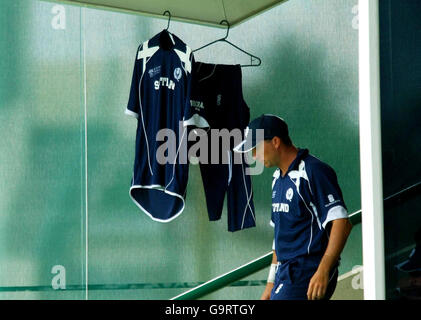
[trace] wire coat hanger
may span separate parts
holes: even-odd
[[[250,56],[250,64],[246,65],[241,65],[241,67],[253,67],[260,66],[261,64],[261,59],[258,57],[249,53],[242,49],[237,46],[231,42],[227,40],[227,38],[229,34],[230,25],[228,21],[227,20],[223,20],[219,23],[221,24],[226,23],[227,25],[227,32],[225,36],[225,37],[218,39],[207,44],[201,47],[194,50],[192,51],[194,52],[198,51],[218,42],[225,42],[229,44],[244,53]],[[257,64],[253,64],[253,60],[254,61],[257,60]]]
[[[172,45],[175,45],[175,40],[174,42],[173,36],[169,30],[168,30],[170,25],[171,15],[170,11],[166,10],[163,14],[165,16],[168,12],[169,19],[168,17],[168,21],[167,28],[163,30],[163,33],[167,36],[165,37],[169,39],[168,40],[172,42]]]
[[[167,28],[164,30],[168,31],[170,25],[171,15],[170,11],[166,10],[163,14],[165,16],[168,12],[168,16],[169,15]]]

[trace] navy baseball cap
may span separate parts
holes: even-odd
[[[281,118],[277,116],[269,114],[264,114],[250,122],[248,126],[245,131],[245,139],[238,145],[233,149],[235,152],[242,153],[248,152],[257,146],[258,143],[264,140],[270,140],[276,136],[280,138],[289,137],[288,127],[285,121]]]

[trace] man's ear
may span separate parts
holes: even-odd
[[[281,141],[279,137],[275,136],[276,137],[273,137],[271,141],[274,148],[277,149],[280,147]]]

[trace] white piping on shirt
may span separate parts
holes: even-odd
[[[172,182],[174,178],[175,172],[175,167],[176,163],[180,148],[183,143],[184,136],[186,132],[187,127],[184,127],[183,133],[180,140],[182,141],[178,143],[180,144],[179,145],[176,153],[175,158],[173,165],[173,173],[172,177],[170,181],[166,186],[165,189],[169,188],[168,187]]]
[[[243,181],[247,199],[247,203],[243,214],[243,217],[241,229],[243,229],[245,219],[247,208],[249,208],[252,216],[253,220],[256,221],[254,212],[253,211],[251,207],[250,202],[252,195],[253,191],[251,188],[250,193],[250,195],[248,195],[247,185],[246,183],[244,171],[244,164],[242,161],[242,169]]]
[[[305,206],[310,213],[312,218],[310,229],[311,232],[309,244],[307,250],[308,254],[310,254],[310,247],[312,242],[313,232],[312,228],[314,220],[314,216],[312,211],[311,211],[307,205],[307,204],[300,193],[298,188],[296,184],[294,182],[288,174],[288,176],[292,182],[296,185],[298,194],[302,200]]]

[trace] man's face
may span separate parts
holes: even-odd
[[[268,168],[273,167],[278,165],[279,159],[278,153],[273,142],[273,140],[264,140],[257,144],[257,146],[252,150],[252,154],[253,158],[254,159],[264,164],[264,166]]]

